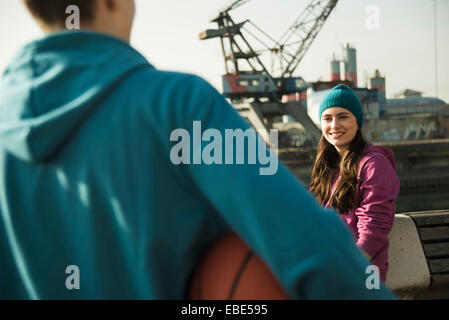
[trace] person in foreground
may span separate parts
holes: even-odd
[[[351,231],[358,247],[364,252],[374,265],[379,268],[381,281],[385,283],[388,266],[388,253],[389,241],[388,236],[394,223],[396,198],[399,192],[400,183],[396,173],[396,165],[393,153],[390,149],[382,146],[375,146],[370,142],[365,140],[362,135],[363,115],[362,106],[359,99],[351,89],[343,85],[338,85],[327,94],[320,105],[319,114],[321,121],[322,136],[318,146],[318,152],[312,173],[310,189],[323,206],[334,208]]]
[[[170,158],[171,132],[182,127],[192,134],[192,121],[201,121],[203,128],[247,130],[249,126],[214,88],[197,76],[157,70],[140,54],[128,44],[135,8],[133,0],[95,0],[75,1],[25,0],[25,4],[46,32],[46,36],[25,46],[7,67],[0,82],[0,298],[17,299],[184,299],[189,277],[201,255],[219,238],[234,229],[267,263],[288,294],[295,299],[395,299],[385,286],[369,291],[365,284],[369,262],[354,244],[350,233],[336,215],[320,207],[313,197],[282,164],[274,175],[259,175],[260,164],[225,165],[215,164],[175,165]],[[67,5],[79,5],[81,12],[81,30],[73,31],[64,30]],[[72,270],[79,270],[79,283],[72,279]]]

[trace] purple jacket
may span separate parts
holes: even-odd
[[[396,206],[395,200],[399,192],[400,183],[396,171],[396,164],[393,153],[390,149],[380,146],[375,146],[368,142],[363,152],[364,156],[359,165],[357,184],[356,205],[353,210],[345,214],[340,215],[344,223],[349,227],[353,234],[358,247],[372,257],[371,263],[379,267],[381,280],[385,283],[388,266],[388,252],[389,242],[388,235],[391,230],[393,225]],[[337,173],[332,188],[332,195],[341,176]],[[329,203],[325,206],[329,208]]]

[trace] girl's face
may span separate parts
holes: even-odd
[[[329,143],[333,145],[340,154],[348,149],[349,145],[356,135],[358,129],[358,125],[356,117],[349,111],[347,109],[338,107],[333,107],[325,110],[322,114],[321,123],[321,127],[322,133],[325,138]]]

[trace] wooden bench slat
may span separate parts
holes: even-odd
[[[449,256],[449,242],[444,242],[440,243],[435,243],[423,244],[423,248],[426,256],[428,258],[433,258],[441,256]]]
[[[433,275],[431,276],[432,280],[431,288],[435,289],[440,288],[449,288],[449,274],[436,274],[438,275]]]
[[[434,273],[449,273],[449,258],[445,259],[429,259],[428,261],[431,274]]]
[[[449,240],[449,226],[444,226],[442,227],[418,228],[418,230],[420,237],[422,241],[444,241]]]
[[[445,224],[449,225],[449,213],[444,214],[442,213],[434,213],[430,214],[417,214],[411,215],[415,222],[418,227],[434,225],[441,225]]]

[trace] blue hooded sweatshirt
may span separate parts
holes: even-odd
[[[320,208],[314,199],[281,163],[274,175],[260,175],[261,164],[174,164],[169,156],[175,142],[170,141],[171,132],[182,127],[192,134],[193,121],[201,121],[203,129],[249,129],[248,125],[217,91],[201,78],[191,75],[156,70],[147,60],[125,42],[110,36],[82,31],[53,34],[25,46],[6,69],[0,83],[0,298],[27,299],[184,299],[188,281],[201,253],[232,228],[265,260],[291,298],[344,299],[395,298],[387,288],[368,290],[366,284],[368,262],[354,244],[351,234],[334,213]],[[74,279],[75,273],[79,276],[79,288]]]

